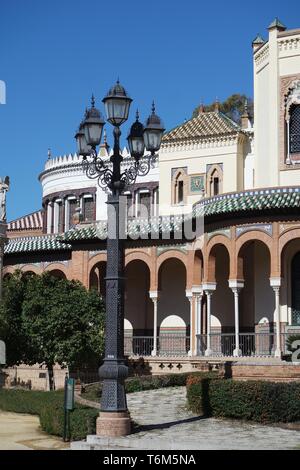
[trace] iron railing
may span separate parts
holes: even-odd
[[[270,357],[274,356],[276,345],[276,333],[241,333],[239,336],[239,347],[242,357]],[[187,356],[190,349],[190,337],[180,334],[162,334],[157,337],[157,356]],[[140,356],[144,357],[151,356],[154,348],[154,340],[153,336],[134,336],[126,335],[124,341],[124,351],[126,356]],[[221,357],[233,357],[235,346],[235,333],[212,333],[210,336],[210,345],[211,355]],[[207,349],[207,335],[196,335],[197,356],[204,356]],[[294,333],[281,333],[281,350],[283,354],[289,354],[286,344],[287,340]]]
[[[190,338],[182,334],[162,334],[157,337],[157,355],[162,356],[183,356],[187,355],[190,348]],[[154,348],[154,340],[153,336],[125,336],[124,341],[124,349],[125,355],[132,356],[151,356]]]
[[[239,348],[243,357],[252,357],[250,356],[258,357],[265,356],[270,357],[274,355],[276,347],[276,333],[243,333],[239,335]],[[210,335],[210,349],[214,356],[232,357],[235,347],[235,334],[214,333]],[[197,335],[197,355],[204,356],[207,348],[207,335]],[[286,344],[288,337],[292,335],[292,333],[281,333],[280,337],[281,339],[281,350],[283,354],[289,354],[289,352]]]

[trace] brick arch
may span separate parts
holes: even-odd
[[[45,272],[51,273],[51,271],[60,271],[65,275],[66,279],[70,279],[70,276],[69,271],[66,267],[66,266],[60,263],[49,263],[51,264],[47,265],[44,271]]]
[[[232,268],[233,262],[232,263],[233,258],[233,254],[232,243],[230,239],[224,235],[216,235],[207,243],[205,252],[204,265],[204,278],[205,282],[215,282],[215,274],[216,256],[214,253],[214,249],[218,246],[223,246],[227,251],[229,258],[229,277],[231,277]]]
[[[285,246],[291,241],[298,238],[300,239],[300,228],[293,228],[291,229],[290,229],[281,234],[279,238],[279,257],[280,257]]]
[[[142,251],[134,251],[125,255],[125,266],[129,264],[130,262],[140,260],[138,261],[143,261],[148,267],[151,272],[152,262],[151,256],[148,254]]]
[[[23,266],[21,269],[22,273],[30,272],[34,272],[35,274],[40,275],[42,274],[42,269],[36,266],[30,264]]]
[[[88,271],[89,275],[91,271],[95,266],[95,265],[101,262],[107,262],[107,254],[105,253],[98,253],[91,257],[88,262]]]
[[[187,272],[187,255],[178,250],[169,250],[159,255],[157,259],[157,273],[158,273],[161,266],[166,260],[174,258],[180,260],[184,265]]]
[[[12,266],[7,266],[3,268],[3,277],[7,274],[13,274],[20,268],[16,268]]]
[[[152,255],[152,256],[145,252],[140,250],[136,250],[131,252],[130,252],[125,255],[125,268],[130,263],[134,261],[141,261],[145,263],[149,270],[150,276],[150,286],[149,290],[152,291],[157,291],[157,286],[156,263],[156,257]]]
[[[170,260],[178,260],[183,266],[185,270],[186,286],[187,289],[188,287],[189,281],[188,260],[188,256],[178,250],[170,250],[168,251],[163,253],[158,257],[157,262],[156,274],[157,280],[157,285],[159,290],[160,288],[161,283],[160,281],[161,277],[160,276],[160,272],[162,267],[164,263]]]
[[[283,267],[283,260],[285,252],[288,247],[290,243],[298,239],[300,240],[300,228],[291,228],[282,233],[279,238],[278,249],[278,274],[279,272],[281,276],[282,275]]]
[[[193,274],[192,285],[197,286],[201,285],[202,283],[204,264],[204,257],[202,251],[203,250],[196,250],[193,254]]]
[[[243,234],[236,240],[235,247],[235,257],[234,270],[232,274],[232,279],[243,279],[243,248],[249,243],[255,241],[261,242],[268,250],[270,262],[270,278],[276,270],[276,255],[273,241],[272,237],[266,233],[258,230],[253,230],[255,231],[250,231]]]

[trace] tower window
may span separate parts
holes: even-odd
[[[178,180],[178,196],[177,201],[180,205],[181,202],[182,204],[184,200],[184,183],[181,179],[179,182]]]
[[[219,194],[219,179],[218,177],[214,177],[213,180],[213,195],[215,196]]]
[[[290,115],[290,130],[289,134],[290,140],[290,152],[291,154],[296,153],[300,153],[300,105],[298,104],[294,104],[291,106]]]

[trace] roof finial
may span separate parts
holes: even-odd
[[[245,98],[244,105],[244,110],[242,115],[241,116],[241,125],[242,129],[249,129],[251,126],[251,124],[248,111],[248,100],[249,99]]]
[[[92,108],[96,107],[95,106],[95,98],[93,94],[92,93],[91,102]]]
[[[201,114],[205,112],[204,106],[203,99],[201,99],[201,102],[200,102],[198,114]]]
[[[215,104],[215,112],[219,112],[220,108],[220,105],[218,97],[216,95]]]
[[[139,112],[137,108],[136,113],[136,121],[139,121]]]
[[[48,148],[48,153],[47,151],[48,159],[49,161],[51,158],[51,150],[52,149]]]
[[[153,99],[152,106],[152,114],[155,114],[155,103]]]
[[[115,82],[119,85],[120,84],[119,77],[118,75],[117,80],[117,82]]]
[[[103,136],[103,140],[105,146],[107,143],[107,135],[106,130],[104,127]]]

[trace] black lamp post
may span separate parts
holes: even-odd
[[[104,121],[99,111],[95,107],[94,99],[92,96],[92,107],[88,109],[76,135],[78,147],[78,153],[83,156],[84,169],[89,178],[97,179],[100,187],[109,190],[108,200],[107,259],[106,284],[106,318],[105,357],[103,365],[99,368],[99,374],[102,381],[102,391],[100,416],[97,421],[97,434],[104,436],[117,436],[130,434],[130,418],[127,408],[124,381],[128,374],[128,370],[124,358],[124,289],[125,285],[124,270],[124,237],[120,236],[121,229],[125,235],[125,208],[121,201],[120,197],[125,189],[135,182],[136,178],[147,174],[159,148],[164,130],[161,120],[155,113],[155,108],[153,103],[152,113],[147,119],[145,127],[139,122],[137,113],[136,122],[132,125],[127,139],[132,158],[130,164],[121,169],[122,157],[120,153],[120,127],[128,118],[130,105],[132,101],[118,80],[103,100],[108,121],[114,126],[114,143],[113,154],[109,160],[103,160],[99,158],[96,149],[101,140]],[[145,148],[151,153],[144,158]]]

